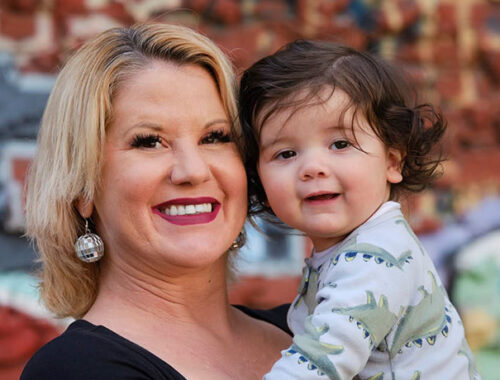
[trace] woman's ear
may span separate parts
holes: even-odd
[[[85,219],[90,217],[92,215],[94,206],[92,201],[90,201],[86,199],[82,196],[81,196],[76,200],[75,205],[81,217]]]
[[[387,151],[387,164],[386,177],[388,182],[393,184],[400,183],[403,179],[401,172],[402,166],[403,155],[401,151],[397,149],[393,148],[389,148]]]

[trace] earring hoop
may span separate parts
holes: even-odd
[[[231,250],[237,250],[241,248],[245,244],[246,240],[246,235],[244,231],[244,230],[240,232],[234,242],[231,244],[230,249]]]
[[[75,243],[74,247],[77,257],[82,261],[88,263],[96,262],[102,258],[104,254],[104,245],[102,239],[96,234],[91,232],[88,226],[88,219],[85,219],[85,231],[84,235],[80,236]]]

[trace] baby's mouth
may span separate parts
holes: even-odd
[[[304,198],[308,201],[315,201],[328,200],[333,199],[339,196],[339,194],[337,193],[326,193],[324,194],[320,194],[311,196]]]

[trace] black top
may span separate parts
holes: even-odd
[[[66,330],[63,334],[46,344],[30,359],[21,376],[21,380],[79,380],[142,379],[167,380],[187,380],[183,376],[168,364],[147,350],[104,327],[94,325],[84,320],[76,320]],[[286,322],[286,315],[289,305],[282,305],[270,310],[261,310],[251,309],[241,306],[235,306],[251,317],[271,323],[291,335]]]

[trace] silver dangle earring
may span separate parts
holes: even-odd
[[[230,249],[231,250],[236,250],[240,248],[245,244],[246,240],[246,235],[244,231],[241,231],[238,235],[234,242],[231,244]]]
[[[85,219],[85,234],[79,237],[76,242],[74,246],[77,257],[81,260],[85,262],[90,263],[95,262],[101,259],[104,254],[104,245],[102,239],[96,234],[90,232],[88,225],[88,219]]]

